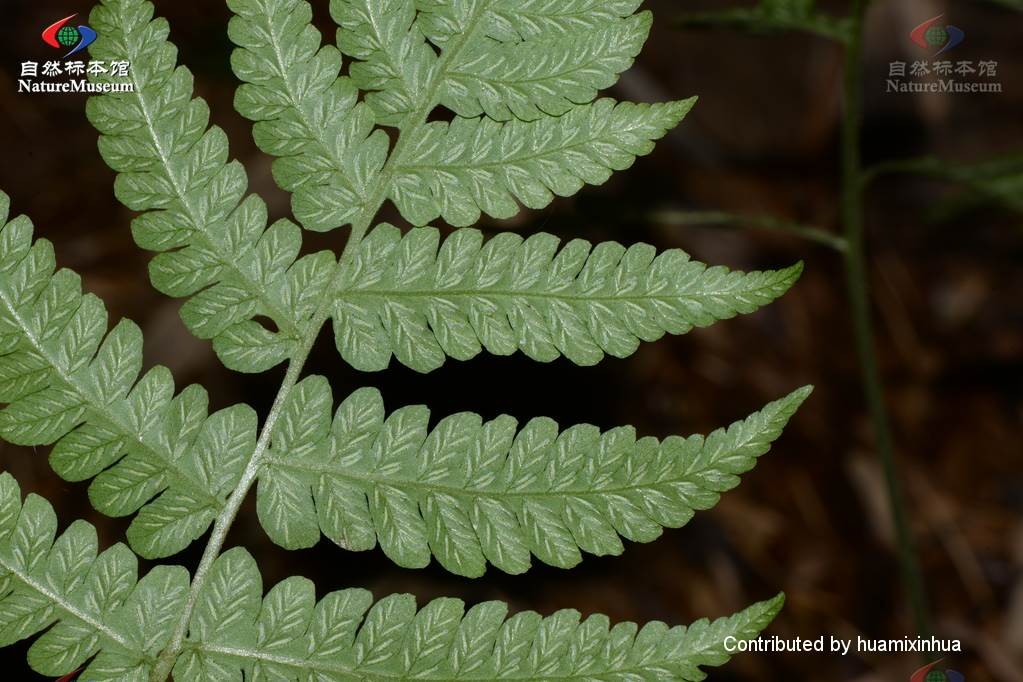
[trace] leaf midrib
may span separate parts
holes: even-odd
[[[57,608],[61,609],[67,614],[85,623],[104,636],[127,649],[131,650],[131,643],[120,634],[92,615],[78,608],[68,599],[63,596],[52,591],[43,583],[34,579],[31,574],[25,573],[17,567],[7,563],[4,556],[0,553],[0,564],[9,574],[14,576],[25,586],[46,598]]]
[[[194,239],[201,241],[204,248],[215,255],[221,267],[232,272],[243,282],[252,299],[258,300],[267,312],[290,336],[294,336],[297,330],[291,317],[264,293],[264,287],[251,278],[239,265],[237,259],[227,259],[222,257],[223,250],[222,245],[217,243],[199,226],[206,223],[199,220],[199,215],[190,201],[170,163],[169,158],[157,133],[151,111],[133,70],[131,70],[131,79],[134,89],[132,93],[137,99],[146,127],[167,177],[170,181],[179,202],[186,212],[192,224],[190,233]],[[180,154],[187,155],[195,145],[194,143]],[[138,55],[136,50],[132,57],[133,61],[138,59]],[[124,34],[128,36],[128,31],[122,27]],[[172,75],[176,69],[182,67],[176,67],[170,71]]]
[[[183,482],[189,484],[180,486],[191,490],[198,490],[208,503],[219,509],[223,504],[214,494],[209,493],[202,482],[192,477],[189,472],[171,452],[160,452],[144,439],[144,435],[137,432],[128,425],[120,421],[115,413],[108,409],[108,405],[96,399],[95,393],[88,387],[82,387],[74,379],[74,375],[69,373],[46,348],[33,332],[31,328],[16,308],[4,290],[0,287],[0,296],[8,313],[16,320],[21,331],[28,340],[33,351],[46,361],[50,369],[82,402],[95,418],[111,429],[120,433],[130,441],[132,449],[137,448],[150,454],[152,458],[163,463],[164,472],[179,483]],[[124,452],[118,461],[130,453]]]
[[[571,141],[554,148],[550,148],[534,153],[512,156],[489,162],[484,161],[476,162],[449,162],[433,164],[423,163],[407,163],[398,165],[394,172],[409,173],[431,171],[435,172],[460,170],[466,171],[497,168],[498,169],[544,158],[580,147],[584,147],[596,141],[607,141],[607,121],[603,121],[597,129],[592,131],[591,135],[579,137],[573,135]],[[501,123],[502,128],[497,135],[505,135],[504,126],[515,125],[527,126],[540,124],[541,119],[537,121],[522,121],[514,120]],[[644,122],[637,122],[615,133],[631,132],[635,128],[644,127]],[[450,134],[450,125],[447,126],[445,136]],[[561,122],[556,120],[552,123],[556,125]],[[500,150],[500,144],[494,147]]]
[[[674,478],[658,478],[656,482],[641,482],[636,484],[596,489],[571,488],[554,490],[502,490],[462,487],[404,478],[398,478],[354,472],[339,465],[321,464],[271,455],[267,457],[267,466],[329,476],[367,485],[380,485],[402,489],[418,491],[425,495],[441,493],[452,497],[491,498],[535,498],[598,497],[625,494],[653,488],[663,484],[694,483],[691,479],[712,471],[735,475],[735,473],[716,468],[718,463],[735,455],[741,450],[755,444],[763,444],[755,437],[761,437],[773,422],[767,422],[765,427],[746,440],[739,442],[718,454],[702,468],[685,471]],[[719,491],[709,487],[701,487],[702,490]],[[758,459],[760,455],[750,455],[750,459]],[[698,458],[703,450],[692,458]]]
[[[659,294],[593,295],[538,291],[526,289],[395,289],[343,289],[338,292],[337,299],[382,297],[395,298],[478,298],[497,297],[510,298],[543,299],[584,303],[610,303],[628,301],[659,301],[663,302],[692,301],[729,296],[736,297],[775,288],[776,283],[763,286],[744,289],[702,291],[697,293]]]
[[[353,191],[357,189],[344,172],[343,165],[343,159],[334,154],[334,146],[326,138],[327,127],[323,126],[314,126],[306,111],[300,104],[291,82],[287,75],[288,71],[277,35],[272,25],[268,22],[262,26],[269,36],[271,48],[275,58],[278,71],[291,107],[296,112],[309,135],[309,140],[318,144],[325,157],[333,163],[332,172],[343,178],[346,183]],[[266,14],[259,14],[259,18],[266,18]],[[316,52],[317,57],[323,49],[322,45],[320,50]],[[362,192],[355,192],[361,196]]]

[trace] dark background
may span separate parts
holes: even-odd
[[[434,567],[419,571],[396,569],[379,551],[351,554],[326,543],[292,554],[269,543],[257,522],[251,494],[227,544],[248,546],[261,565],[266,586],[296,572],[315,579],[322,593],[346,586],[366,586],[378,597],[394,591],[411,591],[422,601],[439,595],[508,600],[514,609],[602,611],[619,620],[682,622],[727,614],[784,589],[789,605],[768,632],[779,636],[897,638],[914,633],[896,564],[883,484],[859,383],[840,258],[830,249],[772,232],[660,226],[648,213],[663,207],[760,212],[837,230],[841,50],[826,41],[802,35],[749,36],[723,31],[677,31],[669,20],[683,11],[718,8],[727,3],[648,1],[657,19],[645,52],[611,95],[649,101],[701,95],[697,109],[650,155],[606,184],[486,229],[544,230],[563,236],[683,248],[701,260],[743,269],[779,267],[804,259],[807,273],[785,298],[757,313],[643,347],[629,360],[608,359],[593,369],[484,355],[424,376],[397,365],[381,375],[355,372],[340,360],[325,332],[305,370],[328,375],[338,399],[360,385],[376,385],[390,408],[425,401],[437,416],[460,410],[555,418],[559,423],[634,424],[643,435],[703,432],[730,423],[806,382],[818,387],[775,447],[716,508],[647,545],[628,544],[623,557],[587,559],[572,572],[541,566],[515,578],[491,569],[482,580],[463,580]],[[956,212],[946,221],[934,217],[958,191],[952,184],[891,175],[867,194],[867,231],[877,339],[895,437],[937,634],[962,639],[966,651],[948,662],[971,680],[1023,680],[1023,483],[1020,478],[1023,342],[1023,218],[995,207]],[[284,369],[250,377],[223,370],[206,343],[190,337],[177,317],[179,302],[156,294],[146,279],[148,255],[134,246],[128,229],[132,215],[112,197],[113,173],[100,161],[81,95],[17,95],[20,61],[52,58],[37,34],[55,19],[90,6],[65,0],[4,0],[0,48],[0,186],[56,247],[59,264],[81,272],[86,288],[104,297],[113,319],[130,316],[146,331],[146,363],[170,366],[179,386],[200,381],[210,390],[214,408],[248,400],[265,414]],[[977,1],[877,0],[868,18],[864,152],[867,162],[924,154],[965,162],[1023,149],[1023,64],[1018,47],[1023,14]],[[156,3],[212,112],[275,218],[289,215],[288,198],[270,179],[270,160],[253,147],[248,123],[234,112],[224,3],[163,1]],[[1003,94],[909,95],[883,92],[889,61],[920,58],[907,33],[918,23],[943,11],[968,37],[950,58],[998,61]],[[914,655],[743,655],[710,676],[717,680],[905,680],[920,663]],[[63,525],[84,517],[99,527],[103,547],[121,540],[128,521],[107,519],[89,508],[85,485],[64,483],[48,468],[45,449],[18,448],[0,444],[0,466],[54,503]],[[0,654],[10,679],[31,679],[21,644]],[[314,0],[318,25],[333,39],[326,0]],[[306,241],[341,249],[345,232]],[[201,543],[175,559],[194,569]]]

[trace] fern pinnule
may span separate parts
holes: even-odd
[[[188,616],[188,636],[173,661],[174,679],[183,682],[218,682],[235,679],[305,680],[312,676],[336,681],[393,680],[591,680],[672,675],[675,679],[698,680],[705,676],[700,667],[720,665],[730,658],[723,642],[728,635],[742,641],[756,636],[782,607],[782,596],[753,605],[734,616],[669,628],[661,623],[611,625],[604,615],[592,615],[583,621],[575,610],[562,610],[544,618],[530,611],[508,616],[508,605],[492,600],[466,609],[461,599],[435,599],[417,611],[414,596],[394,593],[374,603],[369,592],[357,588],[331,592],[316,602],[314,584],[302,577],[286,578],[263,595],[261,576],[251,555],[240,547],[219,555]],[[49,502],[34,494],[22,500],[18,483],[6,472],[0,474],[0,647],[44,632],[29,648],[28,661],[34,670],[48,676],[68,675],[84,667],[80,678],[91,681],[146,680],[154,673],[156,659],[170,640],[176,619],[185,613],[189,576],[181,566],[160,565],[139,580],[136,557],[120,543],[97,554],[97,533],[90,524],[78,520],[57,537],[57,519]]]
[[[253,136],[261,150],[276,157],[272,167],[275,180],[284,189],[292,193],[296,216],[307,229],[324,230],[348,224],[366,211],[388,153],[389,142],[386,133],[373,127],[377,121],[369,104],[359,101],[359,91],[351,79],[339,77],[342,57],[333,45],[321,46],[320,34],[311,24],[311,5],[301,1],[231,0],[227,3],[234,13],[227,32],[234,42],[243,47],[232,54],[232,68],[245,83],[236,91],[235,106],[245,116],[255,121]]]
[[[0,401],[8,404],[0,413],[0,433],[7,441],[24,445],[55,445],[49,457],[55,471],[69,481],[93,480],[89,488],[90,501],[99,511],[115,517],[139,512],[127,531],[134,551],[152,559],[177,553],[205,532],[237,482],[241,469],[256,440],[256,413],[247,405],[236,405],[208,415],[206,390],[197,385],[187,387],[175,396],[173,379],[167,369],[159,365],[142,374],[142,333],[134,323],[123,319],[107,334],[107,309],[96,295],[82,294],[79,276],[66,268],[56,271],[52,246],[44,239],[32,241],[32,223],[22,215],[0,228]],[[8,197],[0,192],[0,225],[7,220]]]
[[[638,242],[627,249],[614,241],[592,245],[581,238],[564,243],[551,234],[539,233],[525,238],[513,233],[500,233],[484,242],[482,233],[474,229],[457,230],[441,241],[438,229],[417,227],[404,234],[386,223],[374,229],[353,251],[351,264],[340,279],[333,310],[335,341],[341,356],[354,367],[365,370],[386,369],[392,355],[401,363],[423,372],[439,368],[447,356],[466,361],[482,351],[504,356],[520,351],[536,361],[549,362],[563,355],[577,365],[594,365],[607,354],[623,358],[635,353],[641,341],[654,342],[666,333],[678,334],[742,313],[750,313],[781,295],[800,277],[802,263],[783,270],[743,273],[699,263],[677,248],[658,253],[654,247]]]
[[[96,529],[84,521],[75,521],[57,538],[57,518],[50,504],[38,495],[30,495],[22,502],[19,485],[9,473],[0,473],[0,646],[6,646],[45,630],[29,649],[28,660],[34,671],[55,677],[72,673],[91,659],[82,679],[108,681],[146,678],[151,660],[168,641],[175,618],[184,605],[189,585],[188,571],[179,566],[157,566],[139,581],[136,555],[120,543],[98,554]]]
[[[385,554],[402,567],[424,567],[433,555],[446,570],[473,578],[483,575],[487,562],[508,573],[523,573],[530,567],[531,555],[550,565],[568,568],[581,562],[581,550],[598,555],[620,554],[624,548],[618,536],[641,543],[657,539],[663,527],[681,527],[696,511],[713,507],[721,493],[739,484],[738,475],[752,468],[812,389],[805,386],[744,419],[704,437],[638,438],[630,426],[602,432],[594,425],[576,425],[560,431],[553,419],[534,418],[519,428],[516,419],[506,415],[484,422],[479,415],[466,412],[443,417],[431,430],[426,406],[405,406],[385,416],[382,398],[376,389],[360,389],[343,401],[331,421],[331,391],[325,379],[313,376],[300,382],[286,406],[258,485],[257,505],[260,521],[274,542],[291,549],[313,546],[322,533],[338,545],[353,550],[370,550],[378,543]]]
[[[209,109],[204,100],[192,97],[192,74],[183,66],[175,67],[176,48],[167,40],[169,29],[165,19],[152,19],[152,4],[118,0],[97,5],[90,18],[101,37],[89,48],[95,59],[126,59],[131,61],[134,92],[112,93],[90,98],[86,107],[89,120],[100,132],[99,149],[106,163],[119,173],[114,187],[117,198],[129,208],[144,212],[132,222],[133,235],[141,247],[160,253],[149,265],[154,286],[167,295],[190,297],[181,310],[182,320],[197,337],[213,340],[219,356],[229,366],[268,369],[291,356],[305,335],[307,318],[312,314],[310,293],[325,288],[337,261],[327,250],[297,259],[301,245],[301,231],[291,221],[281,220],[267,228],[267,207],[256,195],[245,196],[247,175],[239,162],[228,162],[227,136],[218,126],[208,127]],[[271,319],[274,331],[251,320],[260,315]]]
[[[611,626],[607,617],[597,614],[583,620],[578,612],[567,608],[545,617],[526,611],[509,616],[506,603],[486,601],[467,609],[460,599],[437,598],[417,609],[413,595],[392,594],[374,603],[368,591],[355,589],[332,592],[316,603],[313,583],[303,578],[289,578],[275,585],[260,602],[260,575],[253,559],[242,549],[231,549],[218,559],[191,623],[195,635],[175,669],[175,680],[236,679],[239,671],[248,679],[301,680],[311,676],[333,680],[540,680],[649,679],[656,677],[696,681],[706,677],[700,667],[720,665],[729,658],[724,639],[751,640],[770,622],[783,604],[782,596],[753,605],[738,614],[710,622],[702,619],[685,628],[652,621],[640,628],[628,621]]]

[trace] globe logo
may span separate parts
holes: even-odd
[[[965,35],[964,31],[952,25],[943,25],[939,23],[944,15],[938,15],[920,24],[911,31],[910,38],[915,44],[925,49],[938,48],[933,56],[937,56],[953,48],[963,42]],[[928,680],[925,682],[934,682]]]
[[[943,27],[933,26],[927,29],[924,35],[925,41],[929,46],[942,47],[948,42],[949,38],[948,31]]]
[[[938,660],[925,666],[916,671],[910,678],[910,682],[965,682],[965,677],[963,674],[953,670],[942,670],[935,667],[942,661]]]
[[[77,44],[80,40],[80,34],[77,29],[69,26],[64,26],[57,32],[56,39],[59,44],[66,47],[71,47]]]
[[[73,48],[64,55],[64,59],[83,50],[94,42],[98,37],[96,31],[86,25],[72,26],[67,24],[78,14],[73,14],[52,24],[45,29],[41,35],[44,42],[54,48]]]

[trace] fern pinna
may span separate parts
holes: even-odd
[[[636,1],[331,0],[338,46],[324,44],[301,0],[229,0],[239,113],[254,121],[254,140],[274,158],[273,177],[291,196],[295,219],[272,223],[229,148],[168,39],[168,27],[143,0],[104,0],[89,17],[99,34],[93,57],[131,61],[134,92],[93,96],[86,107],[104,159],[117,173],[115,195],[138,215],[131,226],[137,244],[154,252],[150,279],[166,295],[185,297],[180,317],[233,370],[256,373],[287,362],[283,384],[262,424],[251,406],[235,405],[210,414],[203,387],[176,388],[167,368],[142,369],[142,331],[126,319],[109,328],[105,307],[70,270],[57,270],[51,244],[34,236],[27,217],[0,220],[0,434],[14,444],[51,445],[50,464],[67,481],[88,481],[92,505],[111,517],[133,515],[126,541],[98,553],[95,529],[78,520],[57,537],[53,508],[34,494],[24,499],[10,475],[0,475],[0,642],[7,644],[43,631],[28,653],[36,671],[59,677],[83,667],[87,680],[290,680],[704,679],[700,667],[726,662],[725,637],[754,638],[781,608],[781,596],[719,621],[672,628],[656,622],[639,627],[573,612],[509,614],[505,604],[438,599],[418,608],[409,594],[377,600],[357,588],[316,597],[313,584],[295,576],[263,592],[255,560],[242,548],[224,549],[226,535],[253,485],[260,523],[274,542],[288,549],[312,546],[322,535],[346,550],[380,549],[401,567],[423,567],[433,560],[459,576],[481,577],[488,564],[510,573],[526,572],[534,559],[567,569],[587,554],[620,554],[624,538],[646,543],[712,505],[764,454],[809,392],[807,386],[708,436],[640,438],[630,426],[611,429],[463,413],[432,419],[424,405],[386,410],[380,392],[364,387],[336,403],[326,378],[302,374],[311,345],[329,322],[341,360],[363,371],[383,370],[394,360],[422,372],[485,352],[593,365],[605,355],[629,356],[640,344],[757,309],[792,286],[802,266],[747,274],[697,263],[680,250],[501,233],[488,236],[470,226],[484,215],[500,218],[547,204],[626,168],[686,115],[695,100],[643,105],[596,98],[633,62],[652,22]],[[161,560],[210,532],[196,571],[161,564],[139,579],[136,556]],[[300,255],[303,230],[325,231],[350,227],[344,249]],[[374,220],[388,201],[408,224],[404,230]],[[448,122],[430,119],[439,106],[454,114]],[[443,232],[427,224],[440,220],[456,229]]]

